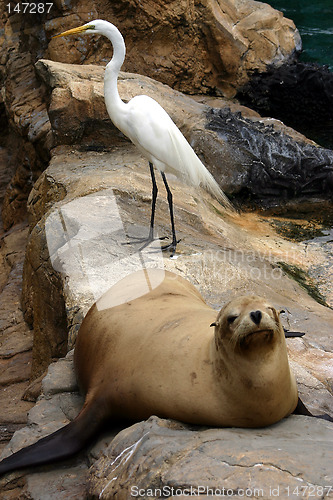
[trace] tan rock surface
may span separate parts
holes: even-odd
[[[206,0],[200,4],[190,3],[184,0],[177,2],[137,2],[133,0],[125,0],[114,6],[96,1],[92,6],[80,1],[80,9],[74,8],[72,14],[61,19],[55,19],[45,25],[47,36],[98,18],[105,19],[116,24],[126,39],[127,55],[124,70],[147,75],[176,89],[188,93],[208,93],[212,91],[229,96],[234,95],[236,88],[247,80],[249,72],[254,69],[263,70],[268,64],[277,64],[292,59],[300,48],[300,36],[293,23],[269,5],[253,1],[225,0]],[[55,39],[50,42],[48,48],[48,57],[56,61],[72,63],[94,63],[107,60],[111,51],[108,40],[91,40]]]
[[[32,364],[32,353],[33,333],[25,323],[20,302],[22,286],[22,274],[24,255],[28,230],[27,225],[15,226],[8,234],[2,233],[0,243],[0,267],[1,271],[0,292],[0,451],[6,446],[13,433],[25,425],[27,421],[27,413],[34,404],[30,402],[21,400],[29,384]]]

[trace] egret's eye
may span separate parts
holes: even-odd
[[[228,316],[227,320],[229,324],[231,324],[236,320],[238,316],[236,315],[232,315]]]

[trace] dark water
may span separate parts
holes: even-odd
[[[301,56],[301,60],[311,62],[316,62],[322,65],[327,65],[332,72],[333,70],[333,0],[268,0],[267,2],[273,7],[283,12],[284,16],[293,20],[301,35],[303,46],[303,51]]]

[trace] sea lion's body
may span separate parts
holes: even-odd
[[[93,305],[84,320],[78,334],[74,359],[78,382],[86,396],[82,410],[74,420],[56,432],[0,461],[0,474],[17,469],[64,459],[81,450],[97,433],[103,422],[122,417],[137,420],[146,418],[153,414],[190,423],[219,426],[261,427],[275,423],[295,410],[301,414],[311,415],[298,398],[295,379],[289,367],[284,334],[278,315],[273,307],[260,297],[241,297],[233,300],[222,308],[219,314],[208,306],[193,285],[175,274],[158,270],[148,270],[130,275],[113,287]],[[158,284],[154,289],[150,284],[157,279]]]
[[[75,351],[75,366],[79,383],[89,400],[102,398],[107,401],[110,415],[128,417],[137,420],[146,418],[153,414],[196,424],[223,426],[258,427],[271,424],[290,414],[297,405],[297,391],[295,379],[289,367],[283,330],[278,318],[266,318],[273,332],[273,339],[267,340],[264,332],[256,341],[255,348],[238,353],[235,345],[227,341],[223,349],[218,349],[215,336],[224,336],[223,328],[218,332],[209,326],[215,321],[217,313],[207,305],[192,284],[178,276],[167,272],[161,284],[147,294],[114,307],[108,307],[108,302],[112,300],[114,294],[124,294],[124,301],[129,290],[140,290],[146,283],[145,272],[139,272],[123,280],[100,299],[89,311],[80,328]],[[244,317],[261,308],[264,316],[266,307],[264,299],[252,297],[240,303]],[[259,326],[250,320],[248,328],[259,330]]]

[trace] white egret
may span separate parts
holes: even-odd
[[[234,210],[228,199],[218,185],[216,181],[197,156],[188,142],[164,109],[153,99],[145,95],[134,96],[128,103],[124,103],[119,96],[117,85],[118,75],[125,58],[125,43],[120,31],[112,24],[103,20],[95,20],[77,28],[71,29],[57,35],[53,38],[76,34],[100,34],[106,36],[113,45],[113,57],[106,67],[104,79],[104,94],[107,111],[114,125],[133,142],[149,162],[152,184],[152,200],[150,229],[148,237],[143,240],[147,246],[154,238],[154,221],[156,201],[158,191],[154,173],[154,166],[160,171],[167,193],[172,229],[172,243],[161,248],[169,249],[174,253],[178,242],[176,236],[174,221],[172,195],[165,174],[169,172],[181,177],[187,183],[195,187],[200,185],[212,194],[230,210]]]

